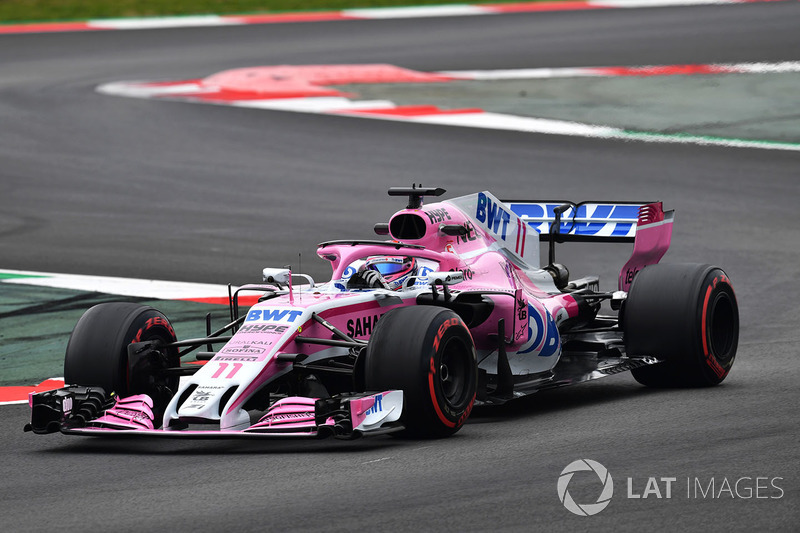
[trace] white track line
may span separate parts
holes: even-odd
[[[158,29],[169,28],[196,27],[227,26],[245,24],[244,22],[231,18],[214,15],[206,16],[187,16],[165,17],[128,18],[112,19],[97,19],[88,21],[88,27],[94,29],[121,30]]]
[[[360,18],[369,19],[388,19],[411,18],[445,17],[495,14],[490,5],[485,7],[477,5],[455,4],[453,5],[427,6],[412,7],[361,9],[348,9],[341,12],[343,15]]]
[[[135,279],[127,278],[68,274],[12,270],[0,270],[0,275],[35,276],[4,279],[0,278],[0,284],[24,285],[46,287],[91,292],[97,292],[122,296],[148,298],[168,300],[184,300],[208,298],[228,298],[228,285],[220,285],[158,280]]]
[[[567,68],[543,68],[491,70],[451,71],[435,72],[438,74],[464,80],[483,81],[530,79],[570,78],[581,77],[615,77],[619,76],[620,67],[571,67]],[[800,72],[800,61],[787,61],[786,62],[770,63],[763,62],[751,63],[726,63],[699,65],[718,72],[705,72],[697,74],[688,74],[678,73],[674,75],[703,75],[749,73],[781,73]],[[664,66],[643,66],[634,68],[641,71],[641,76],[646,76],[646,68],[660,69]],[[628,75],[628,77],[638,77],[635,75]]]

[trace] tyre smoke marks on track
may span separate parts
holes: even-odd
[[[224,71],[200,80],[190,80],[147,82],[124,81],[101,85],[96,89],[103,94],[141,98],[151,98],[274,110],[341,115],[356,117],[442,125],[597,138],[780,150],[800,151],[800,143],[693,133],[684,131],[649,131],[645,129],[597,124],[487,110],[471,105],[463,108],[447,109],[423,102],[412,105],[398,105],[389,99],[353,100],[354,94],[332,87],[336,85],[387,86],[391,84],[406,84],[410,87],[420,84],[446,85],[452,82],[460,83],[565,78],[647,78],[657,76],[694,76],[720,74],[775,74],[800,72],[800,62],[776,63],[632,66],[526,69],[487,71],[452,71],[425,73],[385,64],[357,65],[267,66]]]
[[[664,7],[703,5],[731,5],[747,3],[781,1],[777,0],[590,0],[570,2],[528,2],[501,4],[461,4],[390,8],[369,8],[322,12],[270,13],[254,15],[208,15],[105,19],[81,21],[0,25],[0,34],[119,30],[131,30],[285,23],[319,22],[324,21],[473,16],[502,14],[601,9]]]

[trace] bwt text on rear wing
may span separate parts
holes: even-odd
[[[662,221],[672,221],[673,211],[663,212],[661,202],[611,202],[589,201],[577,203],[566,201],[542,201],[502,200],[506,205],[517,215],[540,234],[540,240],[547,241],[550,233],[558,233],[557,242],[634,242],[637,226]]]

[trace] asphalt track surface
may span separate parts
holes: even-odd
[[[370,228],[401,206],[384,195],[387,187],[415,182],[446,187],[452,196],[488,188],[501,197],[592,199],[659,199],[677,210],[673,247],[664,261],[713,263],[725,267],[737,290],[742,326],[737,364],[722,387],[700,390],[646,390],[627,375],[542,394],[498,410],[477,412],[459,434],[445,441],[407,441],[384,438],[354,442],[112,441],[22,434],[26,406],[0,409],[0,512],[6,532],[96,527],[102,530],[526,530],[796,530],[800,518],[798,448],[798,266],[800,262],[798,154],[772,151],[620,142],[465,129],[116,98],[94,93],[97,84],[125,79],[193,78],[230,68],[258,65],[384,62],[420,70],[440,70],[797,60],[800,2],[730,6],[601,11],[439,19],[340,22],[194,29],[0,36],[0,180],[0,255],[4,268],[212,282],[256,280],[262,266],[293,263],[303,251],[303,269],[321,277],[326,266],[313,258],[314,243],[333,238],[370,236]],[[574,517],[559,503],[555,484],[563,467],[581,457],[604,463],[616,482],[611,506],[595,517]],[[560,257],[577,274],[598,273],[610,289],[627,251],[616,246],[565,246]],[[686,478],[734,482],[743,477],[783,478],[758,498],[686,498]],[[626,499],[626,477],[640,495],[650,477],[677,477],[672,499]],[[597,486],[571,486],[576,500],[595,497]]]

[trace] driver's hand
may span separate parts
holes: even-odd
[[[372,270],[367,270],[362,273],[362,278],[367,288],[383,288],[387,289],[389,288],[379,272]]]

